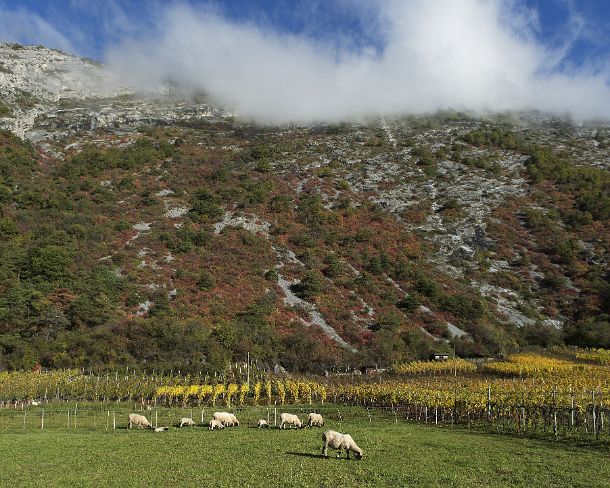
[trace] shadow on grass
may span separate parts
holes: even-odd
[[[327,457],[321,454],[306,453],[300,452],[287,452],[286,454],[294,456],[307,457],[312,458],[327,459]]]

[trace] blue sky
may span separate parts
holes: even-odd
[[[70,46],[77,54],[101,60],[107,47],[127,36],[135,35],[153,25],[160,5],[168,5],[170,1],[145,0],[0,0],[0,40],[36,44],[52,44],[59,48]],[[383,27],[373,23],[375,0],[187,0],[197,9],[204,10],[211,6],[221,11],[224,17],[236,21],[254,22],[276,31],[295,33],[331,43],[339,42],[356,50],[369,45],[381,51],[384,45]],[[541,42],[548,44],[570,43],[565,62],[579,65],[601,57],[610,57],[610,0],[520,0],[519,3],[536,10],[539,16],[537,36]],[[29,16],[36,16],[46,22],[66,39],[54,39],[48,32],[35,29],[37,24],[27,20]]]

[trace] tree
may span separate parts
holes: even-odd
[[[201,188],[196,190],[192,198],[192,206],[190,213],[197,216],[206,217],[211,220],[216,220],[222,218],[224,214],[224,210],[220,206],[220,199],[212,193],[207,188]]]
[[[199,289],[204,292],[211,290],[214,286],[214,281],[212,276],[206,271],[202,271],[197,281],[197,285]]]
[[[406,313],[414,312],[420,306],[420,302],[415,295],[409,295],[399,301],[396,305],[399,309]]]
[[[67,248],[56,245],[51,245],[36,249],[32,253],[30,258],[29,269],[32,276],[38,277],[46,281],[59,281],[68,277],[70,273],[69,268],[72,263],[73,259],[72,253]]]
[[[308,271],[301,282],[291,287],[291,288],[296,295],[305,300],[308,300],[317,296],[326,290],[326,285],[325,280],[321,272],[317,271]]]

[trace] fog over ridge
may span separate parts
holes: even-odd
[[[137,39],[125,39],[107,52],[108,65],[144,91],[170,78],[194,90],[205,90],[220,102],[234,105],[240,114],[268,123],[330,121],[375,114],[421,113],[450,108],[459,110],[490,111],[536,109],[579,118],[608,118],[610,114],[609,65],[600,64],[568,71],[558,69],[566,46],[547,47],[539,43],[534,35],[536,19],[534,13],[515,0],[378,1],[378,15],[386,29],[383,33],[385,45],[381,53],[373,49],[354,52],[303,36],[279,33],[252,23],[238,23],[227,20],[219,11],[197,9],[187,4],[174,4],[160,11],[156,28]],[[353,8],[358,8],[359,2],[353,1]]]

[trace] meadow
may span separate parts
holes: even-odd
[[[607,350],[568,351],[561,349],[544,354],[516,354],[499,361],[477,364],[459,359],[440,362],[413,362],[395,366],[391,373],[382,377],[281,377],[254,370],[247,383],[242,365],[216,376],[126,372],[98,373],[75,370],[0,372],[0,483],[4,486],[237,486],[343,486],[458,486],[608,486],[610,467],[606,460],[610,442],[610,374]],[[321,433],[328,428],[351,434],[366,454],[361,461],[321,457]],[[277,427],[281,412],[297,414],[303,420],[311,410],[324,415],[326,427],[281,432]],[[234,411],[242,425],[211,433],[205,426],[215,410]],[[154,426],[168,426],[169,431],[127,430],[127,415],[133,412],[145,414]],[[180,429],[175,426],[182,416],[196,420],[198,427]],[[270,423],[270,429],[254,428],[261,417]]]
[[[256,419],[267,417],[267,407],[248,407],[238,410],[241,426],[212,432],[201,426],[181,429],[174,427],[163,433],[127,429],[127,412],[131,411],[131,405],[115,405],[116,427],[103,421],[105,405],[89,404],[77,407],[76,422],[67,425],[67,405],[47,404],[47,422],[42,430],[38,424],[42,408],[30,409],[31,414],[23,426],[23,412],[4,409],[0,412],[0,485],[5,486],[36,487],[72,486],[111,487],[117,486],[296,487],[383,487],[412,486],[441,487],[487,486],[492,487],[517,486],[596,487],[607,486],[610,470],[606,452],[590,448],[579,448],[564,442],[496,435],[459,428],[429,426],[396,420],[391,416],[357,407],[316,406],[326,417],[326,427],[297,430],[254,429]],[[350,433],[365,452],[363,460],[336,459],[332,450],[328,459],[321,456],[321,434],[327,428]],[[159,408],[157,414],[158,425],[167,425],[183,415],[190,415],[191,409]],[[307,406],[292,406],[278,410],[304,414],[313,407]],[[207,420],[214,409],[192,409],[196,421],[203,410]],[[268,412],[273,425],[273,407]],[[145,414],[154,419],[154,411]]]

